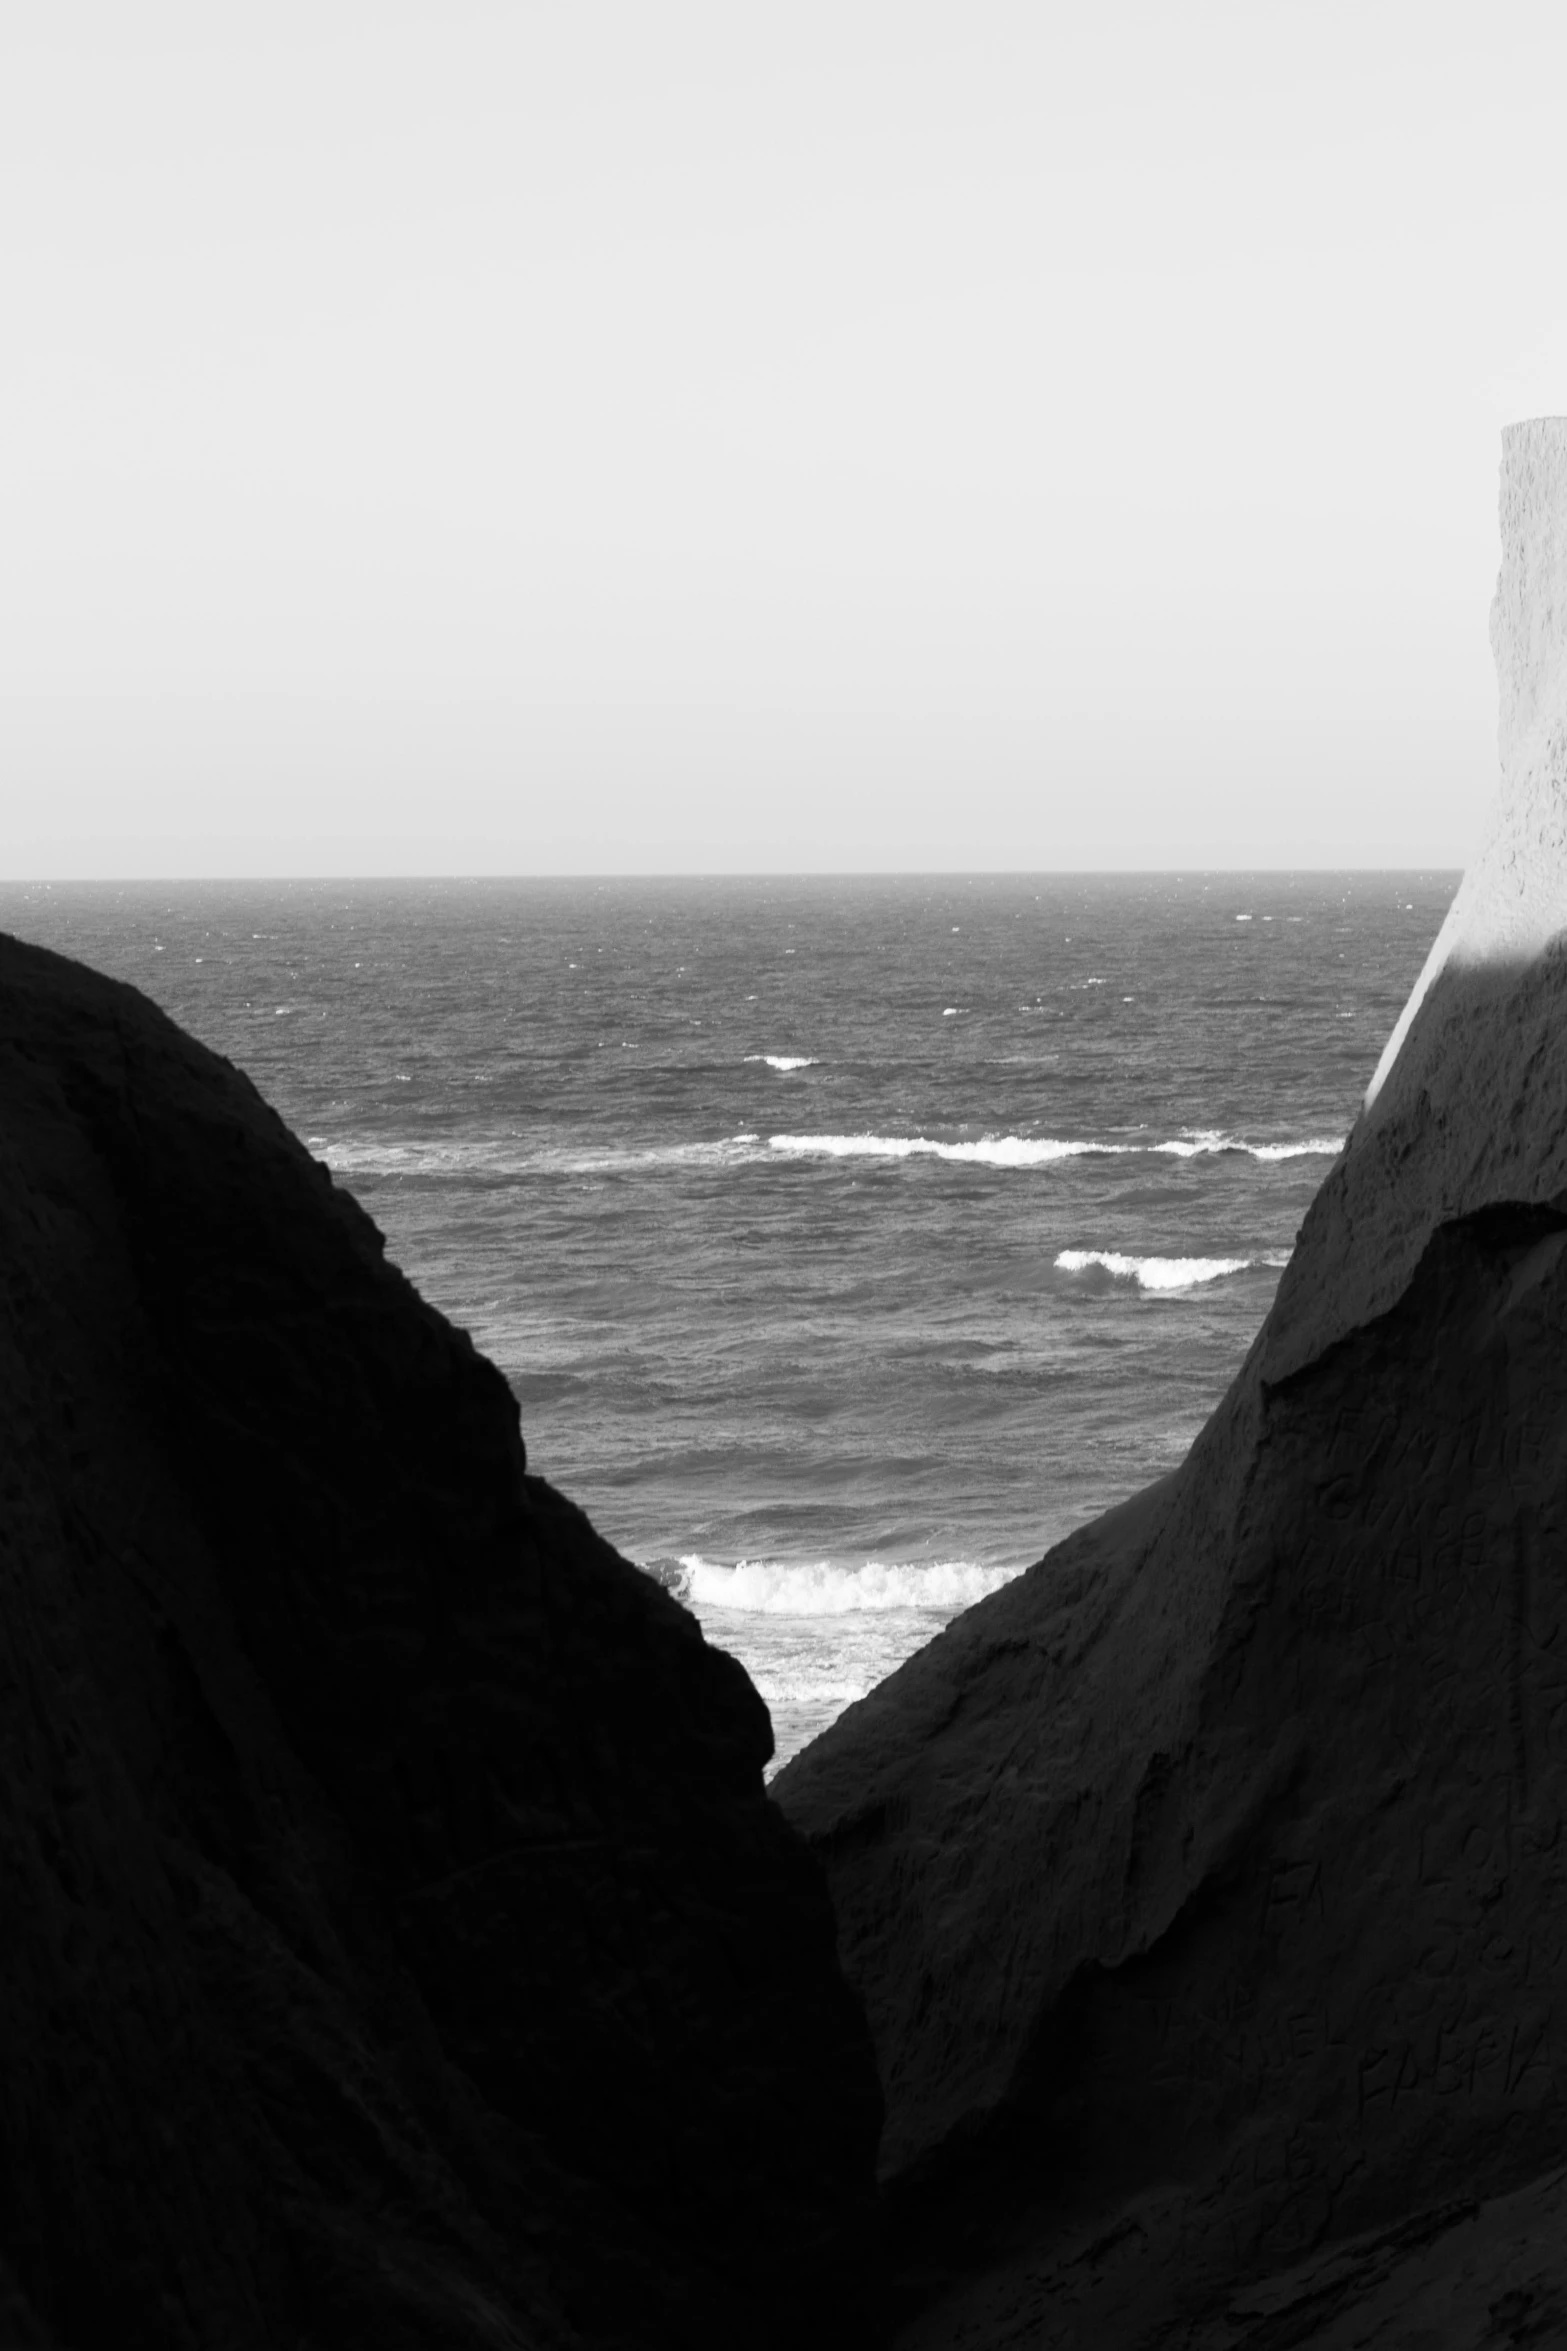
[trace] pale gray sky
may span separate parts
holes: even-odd
[[[1194,4],[604,0],[226,0],[14,1],[0,39],[0,873],[671,871],[1463,862],[1495,767],[1488,641],[1499,423],[1567,403],[1567,11],[1546,5]]]

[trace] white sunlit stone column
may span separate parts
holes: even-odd
[[[1500,774],[1481,841],[1418,980],[1381,1057],[1345,1150],[1311,1207],[1270,1316],[1265,1339],[1265,1377],[1283,1379],[1398,1298],[1439,1224],[1497,1202],[1548,1204],[1567,1194],[1567,418],[1544,418],[1509,427],[1503,437],[1500,511],[1502,558],[1491,629],[1498,674]]]
[[[1501,567],[1491,613],[1491,637],[1498,675],[1500,775],[1480,850],[1468,869],[1414,989],[1387,1043],[1365,1097],[1368,1109],[1386,1089],[1414,1018],[1441,972],[1528,964],[1567,929],[1567,416],[1516,423],[1504,431],[1500,492]]]

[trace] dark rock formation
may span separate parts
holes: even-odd
[[[761,1789],[771,1731],[746,1676],[526,1466],[514,1403],[501,1377],[386,1264],[379,1234],[238,1075],[128,990],[45,953],[0,940],[0,1918],[0,2335],[78,2351],[556,2346],[858,2345],[876,2340],[864,2300],[877,2097],[863,2022],[838,1973],[820,1873]]]
[[[1567,1062],[1567,661],[1554,658],[1550,690],[1517,691],[1520,647],[1562,644],[1561,603],[1543,639],[1534,599],[1567,571],[1567,424],[1509,435],[1497,652],[1504,682],[1503,796],[1495,830],[1367,1110],[1307,1220],[1268,1327],[1182,1470],[1084,1531],[955,1624],[795,1761],[775,1786],[830,1871],[846,1968],[867,2002],[889,2104],[883,2155],[907,2346],[1098,2350],[1567,2343]]]
[[[1236,2282],[1292,2266],[1325,2242],[1507,2190],[1567,2158],[1561,2095],[1567,2046],[1567,1212],[1500,1206],[1442,1227],[1399,1306],[1275,1389],[1250,1370],[1181,1473],[1082,1533],[931,1646],[782,1775],[786,1803],[830,1865],[846,1965],[869,2002],[889,2102],[886,2160],[905,2245],[905,2292],[935,2314],[908,2338],[923,2345],[1183,2342],[1237,2300]]]

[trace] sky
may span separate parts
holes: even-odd
[[[0,876],[1080,869],[1463,864],[1495,780],[1495,691],[1488,644],[1500,424],[1567,406],[1567,9],[1540,6],[1183,0],[1181,5],[659,0],[234,0],[14,1],[0,28]]]

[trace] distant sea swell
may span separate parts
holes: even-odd
[[[724,1167],[777,1154],[786,1158],[923,1160],[1029,1170],[1085,1157],[1122,1158],[1144,1155],[1189,1159],[1233,1154],[1269,1164],[1310,1157],[1335,1157],[1342,1148],[1343,1136],[1255,1142],[1209,1130],[1156,1141],[986,1134],[973,1140],[873,1133],[760,1133],[748,1131],[700,1141],[620,1145],[588,1151],[500,1136],[378,1138],[311,1135],[308,1145],[327,1165],[346,1174],[494,1178],[619,1172],[658,1167]]]

